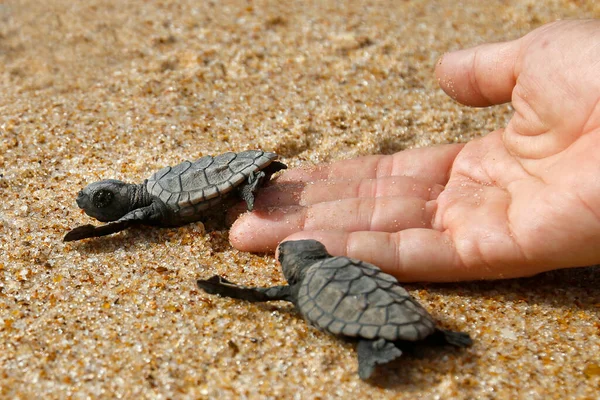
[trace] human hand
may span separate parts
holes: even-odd
[[[312,238],[323,242],[331,254],[355,257],[375,264],[404,281],[447,281],[522,277],[553,269],[600,263],[600,20],[582,21],[562,21],[546,25],[514,41],[479,46],[445,55],[437,65],[436,74],[444,91],[459,102],[472,106],[485,106],[512,101],[515,113],[506,127],[463,145],[446,145],[400,152],[390,156],[369,156],[306,169],[289,170],[259,194],[256,211],[242,215],[231,228],[230,241],[239,250],[259,252],[273,251],[280,241]]]

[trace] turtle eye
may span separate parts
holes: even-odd
[[[109,205],[113,199],[114,195],[111,191],[103,189],[95,192],[93,196],[93,204],[98,208],[103,208]]]

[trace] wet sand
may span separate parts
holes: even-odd
[[[229,246],[227,230],[207,232],[201,223],[170,229],[134,229],[107,238],[63,244],[62,236],[74,226],[94,222],[75,206],[75,193],[89,182],[108,177],[139,183],[161,167],[204,155],[255,148],[278,152],[290,167],[377,153],[387,153],[439,143],[464,142],[505,125],[512,113],[509,105],[474,110],[456,104],[439,89],[432,73],[436,61],[444,52],[489,41],[512,39],[556,18],[600,17],[600,8],[595,1],[460,1],[359,1],[345,2],[187,1],[52,1],[5,1],[0,4],[0,392],[2,398],[413,398],[597,398],[600,385],[600,272],[593,268],[558,271],[527,279],[494,282],[406,286],[445,327],[471,332],[476,344],[465,351],[422,348],[381,370],[370,384],[358,380],[354,347],[308,327],[286,304],[256,305],[207,295],[195,288],[194,281],[218,273],[233,281],[253,285],[283,284],[283,278],[273,256],[238,252]]]

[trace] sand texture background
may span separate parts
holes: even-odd
[[[0,398],[220,398],[401,398],[597,398],[600,385],[600,272],[593,268],[558,271],[523,280],[445,285],[414,284],[406,286],[445,327],[471,332],[476,344],[468,350],[421,349],[380,371],[370,384],[358,380],[355,347],[308,327],[285,303],[254,305],[204,294],[194,287],[195,280],[219,273],[238,283],[266,286],[285,282],[272,255],[245,254],[230,248],[227,231],[206,232],[200,222],[175,229],[133,229],[110,237],[65,244],[61,239],[70,228],[93,221],[75,206],[75,194],[86,184],[106,177],[140,183],[157,169],[208,154],[256,148],[277,152],[290,167],[376,153],[392,153],[407,148],[468,140],[505,125],[512,113],[509,105],[474,110],[456,104],[439,89],[432,73],[436,61],[444,52],[489,41],[512,39],[557,18],[600,17],[597,0],[433,1],[217,1],[25,0],[0,2]]]

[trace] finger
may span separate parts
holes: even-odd
[[[464,144],[449,144],[402,151],[391,155],[382,155],[366,156],[313,167],[304,167],[287,170],[277,178],[277,182],[309,182],[330,179],[373,179],[390,176],[407,176],[444,185],[448,179],[450,168],[457,154],[462,148]]]
[[[435,199],[443,189],[442,185],[409,177],[394,176],[375,179],[349,180],[336,180],[318,181],[306,183],[282,182],[261,189],[255,201],[255,209],[261,209],[294,205],[306,206],[318,203],[351,198],[402,197],[413,197],[428,200]],[[246,210],[246,204],[242,202],[231,208],[235,216]]]
[[[385,272],[395,276],[401,282],[425,281],[436,282],[447,282],[465,280],[493,279],[501,277],[498,273],[485,268],[468,268],[462,262],[456,251],[454,244],[448,235],[440,231],[429,229],[410,229],[393,233],[379,232],[309,231],[298,232],[286,237],[284,241],[291,240],[314,239],[324,244],[330,254],[337,256],[346,256],[359,259],[376,265]]]
[[[445,54],[438,62],[435,73],[441,88],[451,97],[462,104],[479,107],[487,106],[504,103],[510,101],[517,77],[516,68],[522,41],[516,40],[507,42],[481,45],[473,48],[457,51]]]
[[[305,230],[311,231],[324,230],[364,231],[369,230],[391,232],[414,227],[430,227],[435,203],[415,198],[357,198],[320,203],[307,207],[294,206],[273,209],[266,213],[253,212],[242,215],[233,225],[230,230],[230,241],[235,248],[245,251],[260,252],[274,251],[278,243],[284,238],[295,232]]]

